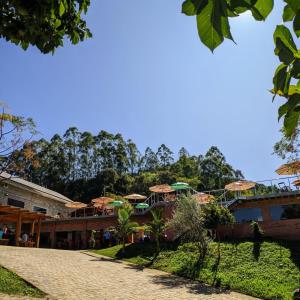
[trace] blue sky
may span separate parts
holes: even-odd
[[[93,38],[75,46],[66,42],[64,47],[57,50],[54,56],[41,54],[37,49],[30,48],[25,52],[12,44],[0,40],[1,66],[0,99],[8,104],[14,113],[34,118],[43,137],[49,138],[56,133],[63,134],[68,127],[73,126],[95,133],[103,129],[114,133],[121,132],[126,139],[131,138],[142,151],[147,145],[155,149],[163,142],[176,152],[184,145],[192,155],[203,153],[212,145],[218,146],[232,165],[242,170],[247,178],[255,180],[277,177],[274,171],[282,161],[272,154],[272,146],[280,137],[278,131],[280,127],[277,121],[277,110],[281,100],[277,99],[274,105],[268,91],[272,86],[272,76],[278,63],[277,59],[273,54],[272,34],[276,25],[281,22],[279,3],[266,22],[255,22],[248,14],[231,21],[232,32],[238,45],[226,40],[213,54],[198,41],[195,17],[187,17],[181,14],[181,1],[177,0],[127,0],[93,1],[86,19],[93,33]]]

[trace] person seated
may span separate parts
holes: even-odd
[[[22,241],[26,244],[28,241],[29,237],[27,233],[25,231],[22,236]]]
[[[4,232],[1,228],[0,230],[0,239],[3,239],[3,236]]]

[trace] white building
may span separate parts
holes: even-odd
[[[12,176],[8,173],[2,172],[0,175],[0,205],[8,205],[25,209],[31,211],[44,213],[50,216],[55,216],[59,213],[62,215],[66,215],[70,210],[65,207],[66,203],[72,202],[72,200],[58,193],[38,185],[30,182],[18,177]]]

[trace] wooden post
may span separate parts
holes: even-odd
[[[19,239],[21,234],[22,220],[22,216],[21,211],[18,215],[18,217],[16,225],[15,241],[15,245],[18,246],[19,246]]]
[[[31,224],[30,235],[33,236],[34,234],[35,222],[34,220]]]
[[[36,237],[36,247],[39,248],[40,240],[41,224],[41,217],[39,217],[38,222],[37,232]]]

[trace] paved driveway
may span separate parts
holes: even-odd
[[[249,300],[253,298],[233,292],[227,293],[220,293],[215,289],[197,283],[193,283],[160,271],[147,269],[142,270],[135,266],[128,264],[119,262],[103,257],[95,257],[75,251],[69,251],[49,249],[23,248],[0,246],[0,265],[1,265],[15,272],[51,296],[55,299],[68,300],[84,300],[95,299],[99,300],[112,299],[160,300],[165,299],[193,299],[206,300],[210,299],[223,300]],[[0,295],[0,299],[9,299],[4,297]]]

